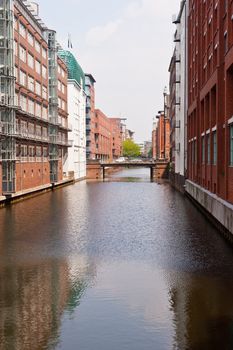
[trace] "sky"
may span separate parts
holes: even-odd
[[[68,44],[68,33],[70,33],[73,46],[72,50],[85,73],[90,73],[96,78],[96,108],[101,109],[107,116],[127,118],[127,127],[135,132],[135,138],[138,143],[151,139],[152,126],[153,120],[158,111],[163,109],[163,91],[169,80],[168,69],[174,46],[172,38],[176,27],[172,22],[172,15],[179,13],[180,0],[40,0],[36,0],[40,6],[40,16],[47,27],[56,30],[59,43],[66,49]]]

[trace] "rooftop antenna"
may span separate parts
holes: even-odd
[[[71,35],[72,34],[68,33],[68,49],[71,48],[72,50],[73,47],[71,39]]]

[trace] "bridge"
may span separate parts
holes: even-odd
[[[129,168],[149,168],[150,170],[150,177],[151,181],[163,178],[168,178],[168,162],[163,160],[159,160],[155,161],[137,161],[113,162],[100,163],[100,167],[102,168],[102,176],[104,180],[106,176],[106,169],[109,168],[120,168],[124,167]]]

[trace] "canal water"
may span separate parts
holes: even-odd
[[[188,200],[175,191],[166,183],[149,183],[149,171],[134,169],[113,175],[111,180],[104,182],[82,182],[17,204],[0,210],[0,349],[15,350],[53,349],[76,350],[170,350],[233,349],[233,250]]]

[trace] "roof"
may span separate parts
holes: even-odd
[[[75,80],[80,86],[83,85],[84,87],[85,83],[85,75],[81,67],[75,57],[70,51],[64,50],[59,50],[58,53],[59,57],[64,61],[67,67],[68,71],[68,80]]]
[[[96,81],[92,74],[89,73],[85,73],[85,76],[89,77],[95,84]]]

